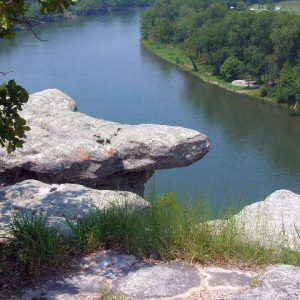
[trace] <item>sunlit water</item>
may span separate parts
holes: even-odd
[[[25,31],[19,32],[15,41],[2,42],[0,60],[1,71],[13,71],[12,77],[27,88],[31,93],[49,88],[58,88],[73,97],[77,102],[80,111],[98,118],[133,124],[142,123],[156,123],[188,127],[202,132],[209,136],[212,143],[211,151],[200,161],[186,168],[158,171],[155,176],[155,185],[159,192],[173,191],[186,198],[209,197],[216,207],[238,204],[242,205],[260,200],[275,190],[283,188],[300,192],[300,118],[290,116],[288,112],[276,105],[260,102],[247,97],[230,93],[212,85],[207,84],[152,55],[140,45],[139,19],[140,15],[139,10],[130,10],[104,16],[97,16],[50,24],[41,25],[35,28],[41,37],[50,40],[44,44]]]

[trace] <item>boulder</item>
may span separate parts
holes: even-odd
[[[56,89],[50,89],[31,95],[21,114],[26,120],[31,129],[27,134],[25,146],[8,155],[4,149],[0,147],[0,185],[12,184],[28,179],[34,179],[49,183],[77,183],[88,187],[100,189],[127,190],[142,193],[146,181],[151,177],[155,170],[187,166],[202,158],[208,152],[210,144],[207,137],[199,132],[179,127],[146,124],[138,125],[126,125],[93,118],[82,113],[76,111],[76,103],[68,96]]]
[[[48,184],[33,180],[27,180],[11,186],[8,186],[0,190],[0,237],[6,234],[8,225],[14,215],[28,214],[38,216],[42,216],[46,218],[49,225],[67,234],[71,231],[66,222],[67,219],[76,221],[81,219],[93,209],[103,210],[112,206],[117,207],[128,207],[134,209],[142,209],[148,206],[148,202],[138,195],[131,192],[122,191],[96,190],[92,189],[76,184]]]
[[[269,299],[278,300],[296,300],[300,299],[300,268],[295,266],[287,265],[275,265],[269,267],[259,275],[258,274],[257,280],[254,280],[253,283],[257,282],[256,286],[253,288],[236,295],[230,299],[234,300],[248,300],[252,299],[259,300],[271,300]]]
[[[232,83],[233,85],[241,87],[256,88],[257,88],[260,86],[254,82],[256,81],[251,81],[243,79],[241,80],[233,80]]]
[[[116,288],[119,294],[124,295],[130,299],[152,299],[167,298],[176,296],[187,293],[190,290],[201,285],[201,280],[199,272],[197,268],[188,264],[179,262],[169,262],[171,263],[151,266],[147,265],[134,272],[132,272],[120,279]]]
[[[251,242],[257,242],[264,246],[274,248],[281,248],[300,249],[300,195],[294,193],[288,190],[277,190],[266,198],[264,201],[254,203],[245,207],[234,217],[236,223],[240,228],[245,239]]]

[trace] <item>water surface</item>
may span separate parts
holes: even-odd
[[[187,198],[209,197],[217,207],[237,204],[244,205],[261,199],[277,189],[285,188],[300,193],[300,118],[292,117],[284,109],[272,104],[260,102],[241,95],[236,95],[212,85],[207,84],[151,54],[139,44],[139,10],[130,10],[103,16],[97,16],[50,24],[41,25],[35,28],[41,37],[50,40],[44,44],[25,31],[19,32],[15,41],[1,42],[0,51],[0,60],[1,70],[13,70],[12,76],[32,93],[49,88],[58,88],[73,97],[77,102],[80,111],[98,118],[133,124],[144,123],[157,123],[182,126],[201,131],[210,137],[212,144],[211,150],[204,159],[186,168],[158,171],[155,176],[156,187],[160,191],[174,191]]]

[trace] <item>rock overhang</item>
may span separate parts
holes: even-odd
[[[77,183],[91,188],[128,190],[142,193],[145,183],[152,175],[155,170],[187,166],[199,160],[209,151],[210,143],[207,136],[195,130],[172,126],[148,124],[133,125],[121,124],[94,118],[77,111],[76,101],[57,89],[50,89],[30,95],[29,101],[24,106],[21,114],[26,120],[31,129],[28,133],[24,147],[11,154],[7,154],[4,149],[0,149],[0,184],[12,184],[27,179],[37,179],[47,183]]]

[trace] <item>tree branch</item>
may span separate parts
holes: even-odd
[[[0,74],[4,76],[4,77],[9,74],[13,72],[14,71],[8,71],[6,72],[0,71]]]
[[[33,30],[32,26],[32,22],[33,18],[26,18],[23,14],[21,19],[16,17],[12,19],[12,22],[19,25],[24,25],[27,29],[29,31],[33,34],[35,38],[42,42],[47,42],[48,40],[43,39]]]

